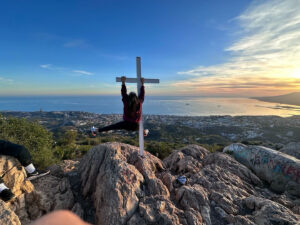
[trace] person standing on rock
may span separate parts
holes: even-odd
[[[24,146],[12,143],[8,141],[2,140],[0,140],[0,155],[12,156],[19,160],[20,164],[25,168],[27,175],[27,180],[33,180],[40,177],[44,176],[50,173],[50,170],[42,172],[37,170],[33,164],[31,158],[31,156],[29,152]],[[14,197],[14,195],[11,191],[4,183],[2,179],[3,177],[8,171],[0,176],[0,197],[4,202],[8,201]]]
[[[142,111],[142,103],[143,105],[145,95],[144,78],[141,78],[142,87],[141,85],[141,87],[139,96],[137,96],[135,92],[130,92],[128,96],[127,92],[126,85],[125,86],[126,78],[125,76],[121,77],[122,85],[121,91],[123,104],[124,105],[123,112],[123,121],[101,128],[97,129],[94,127],[91,128],[92,135],[96,137],[96,132],[102,132],[112,130],[119,130],[138,131],[139,127],[139,123],[141,119]],[[149,130],[145,129],[147,130],[144,130],[144,136],[148,136]]]

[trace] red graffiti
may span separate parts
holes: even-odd
[[[300,168],[295,169],[292,165],[288,166],[277,161],[275,166],[273,167],[273,171],[276,173],[281,173],[293,180],[297,182],[298,184],[300,181]]]
[[[293,176],[295,172],[295,168],[293,166],[289,166],[286,172],[286,174],[287,176],[292,175]]]
[[[300,182],[300,168],[295,169],[293,166],[289,166],[288,169],[287,169],[285,174],[290,177],[298,183]]]
[[[295,181],[298,183],[300,183],[300,167],[296,168],[292,165],[289,165],[289,162],[282,161],[276,160],[269,158],[269,155],[266,154],[262,156],[259,155],[261,154],[256,154],[250,159],[250,163],[254,166],[259,166],[262,164],[263,167],[265,163],[266,165],[267,163],[267,167],[275,173],[279,173],[285,176],[290,179]]]

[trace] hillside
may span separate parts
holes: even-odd
[[[230,154],[220,153],[211,153],[206,149],[197,145],[188,145],[171,153],[166,159],[161,160],[145,151],[145,158],[139,157],[137,147],[121,143],[114,142],[95,146],[82,158],[78,161],[67,160],[60,165],[51,166],[51,174],[31,183],[25,180],[24,171],[16,169],[8,172],[4,179],[7,184],[14,186],[13,190],[17,197],[11,203],[5,203],[0,200],[0,224],[21,224],[26,225],[46,213],[59,209],[69,209],[86,221],[98,225],[118,224],[129,225],[152,225],[156,224],[193,225],[270,225],[274,224],[297,225],[300,218],[299,195],[299,179],[300,161],[285,154],[278,154],[272,150],[258,146],[254,147],[238,144],[229,146],[225,149]],[[17,163],[14,158],[0,157],[0,170],[9,168]],[[282,166],[290,169],[278,171],[278,160],[283,162]],[[183,175],[187,178],[186,183],[180,183],[177,178]],[[268,167],[264,166],[268,160]]]
[[[277,96],[263,97],[253,97],[253,99],[256,99],[262,101],[268,102],[272,102],[284,104],[296,105],[300,106],[300,92],[294,92],[289,94]]]

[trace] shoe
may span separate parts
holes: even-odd
[[[144,130],[144,135],[145,137],[148,136],[149,132],[149,130],[147,129]]]
[[[27,173],[27,180],[31,181],[44,176],[48,175],[50,172],[50,170],[42,171],[36,170],[32,173]]]
[[[7,202],[12,199],[15,195],[12,193],[10,189],[5,189],[1,192],[0,193],[0,197],[3,201]]]
[[[91,130],[91,134],[94,138],[97,134],[98,129],[93,126],[92,128],[91,126],[90,132]]]

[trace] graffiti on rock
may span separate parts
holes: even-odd
[[[237,158],[247,159],[253,167],[255,167],[259,168],[266,167],[272,171],[273,173],[280,174],[284,175],[287,178],[295,181],[300,184],[300,167],[296,165],[294,163],[287,159],[286,160],[282,157],[279,158],[279,155],[270,153],[268,151],[264,151],[259,149],[251,148],[242,148],[240,147],[235,153],[238,155]]]

